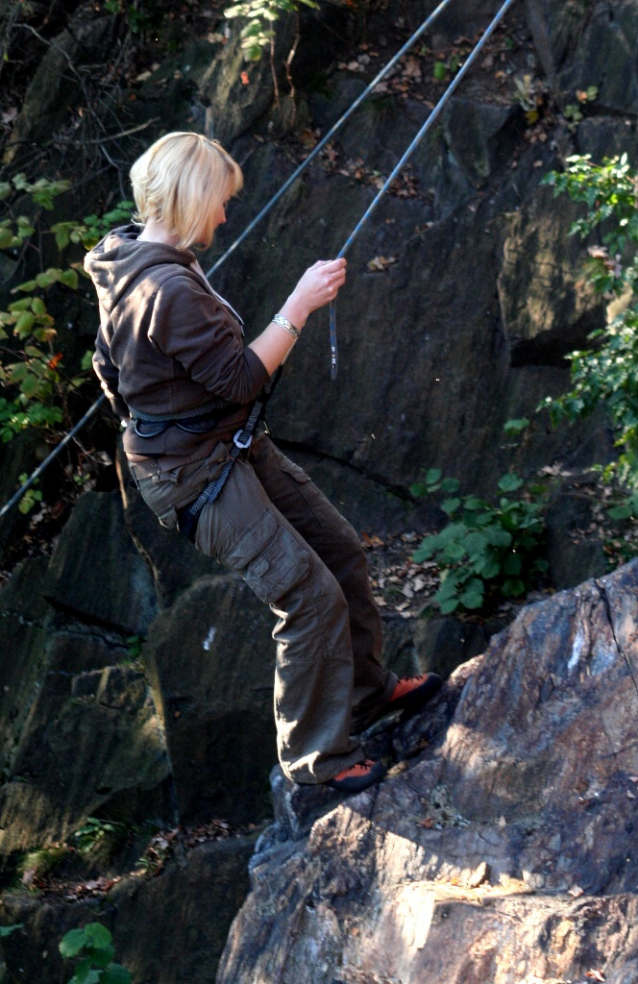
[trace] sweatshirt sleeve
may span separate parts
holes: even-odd
[[[269,379],[269,374],[258,356],[250,349],[244,347],[239,324],[228,311],[200,282],[185,271],[172,277],[159,288],[155,296],[148,334],[151,343],[166,355],[176,360],[194,379],[215,395],[243,405],[253,400]]]
[[[108,345],[100,328],[97,335],[95,351],[92,360],[93,367],[100,381],[102,389],[109,401],[113,412],[121,419],[129,416],[129,410],[125,402],[120,395],[118,391],[119,371],[111,360]]]

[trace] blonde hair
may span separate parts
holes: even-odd
[[[219,210],[230,197],[238,193],[243,185],[243,175],[240,167],[219,143],[194,132],[174,132],[160,138],[132,165],[130,176],[137,210],[134,220],[143,224],[152,218],[163,222],[169,232],[179,236],[178,248],[186,248],[198,244],[208,247],[211,242]]]

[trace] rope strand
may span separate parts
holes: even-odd
[[[343,257],[373,213],[384,195],[440,114],[481,52],[488,40],[515,0],[506,0],[469,56],[442,96],[413,140],[349,236],[336,257]],[[336,304],[333,300],[330,304],[329,315],[331,373],[332,380],[336,380],[338,371],[338,357],[336,315]]]

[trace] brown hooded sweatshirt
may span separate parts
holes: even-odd
[[[140,437],[130,425],[124,432],[124,448],[129,456],[177,456],[192,460],[201,456],[203,450],[234,431],[246,421],[250,404],[270,378],[258,355],[244,345],[241,321],[231,307],[211,289],[197,264],[194,254],[168,245],[138,240],[139,229],[133,225],[114,230],[86,255],[84,264],[97,290],[101,320],[92,364],[115,413],[122,418],[137,413],[161,415],[179,413],[205,407],[218,396],[239,406],[231,412],[222,411],[223,419],[204,434],[192,434],[172,425],[155,438]]]

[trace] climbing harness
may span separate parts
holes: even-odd
[[[509,8],[516,0],[506,0],[469,56],[405,152],[355,227],[339,252],[336,258],[343,257],[373,213],[383,196],[434,123],[478,56]],[[336,317],[336,300],[330,302],[329,315],[331,378],[336,381],[338,370],[338,355]]]
[[[241,235],[215,263],[205,275],[207,279],[221,266],[280,199],[292,184],[311,163],[334,135],[408,50],[422,35],[452,0],[442,0],[424,22],[351,105],[267,204],[249,224]],[[455,77],[437,105],[432,111],[424,124],[346,241],[337,258],[343,257],[404,165],[439,115],[491,36],[498,25],[515,0],[506,0],[470,55]],[[13,507],[61,451],[97,410],[105,398],[103,393],[70,432],[32,474],[0,511],[0,519]],[[336,319],[336,305],[334,301],[330,304],[330,341],[331,379],[337,379],[338,357]],[[143,431],[145,422],[148,430],[144,436],[150,436],[148,429],[154,425],[164,424],[164,421],[144,419],[152,416],[137,413],[135,427]],[[271,397],[275,387],[274,382],[270,387],[267,398]],[[242,450],[235,445],[237,452],[235,459]],[[275,382],[279,380],[280,369],[275,377]],[[202,408],[198,408],[196,415],[202,414]],[[189,426],[182,421],[178,426]]]
[[[268,402],[272,396],[281,375],[284,366],[280,366],[274,376],[270,384],[266,387],[255,401],[245,424],[233,437],[233,446],[230,452],[229,457],[218,477],[206,486],[199,496],[187,506],[177,511],[179,531],[194,543],[200,514],[206,504],[214,502],[219,496],[226,482],[235,463],[242,453],[250,448],[255,430],[258,424],[262,419]]]

